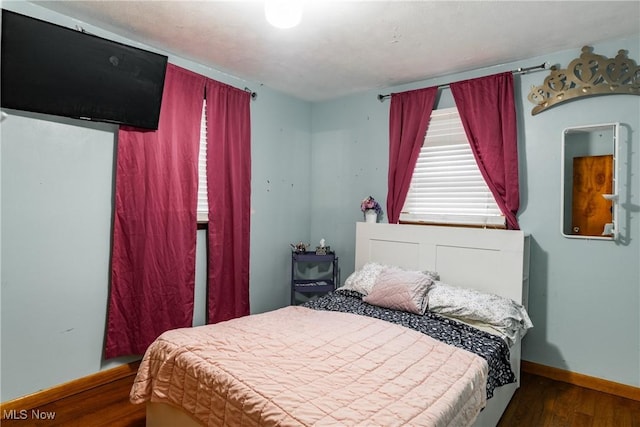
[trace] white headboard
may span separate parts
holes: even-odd
[[[528,267],[529,249],[528,240],[522,231],[453,227],[358,222],[356,227],[355,268],[359,269],[367,262],[375,262],[392,265],[414,270],[432,270],[440,273],[441,281],[453,285],[462,286],[496,294],[510,298],[527,307],[528,293]]]

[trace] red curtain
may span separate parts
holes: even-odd
[[[506,218],[508,229],[519,229],[516,215],[519,208],[519,187],[517,137],[517,126],[512,72],[500,74],[449,84],[460,114],[463,125],[480,170],[497,203]]]
[[[249,240],[251,207],[250,200],[251,191],[250,94],[246,91],[234,88],[208,79],[206,86],[207,110],[207,173],[209,216],[208,237],[208,293],[207,322],[214,323],[249,314]]]
[[[388,180],[387,209],[388,223],[398,223],[401,210],[404,205],[417,159],[427,131],[429,121],[437,93],[436,87],[391,94],[389,140],[390,142]]]
[[[195,271],[197,175],[200,125],[205,78],[168,63],[158,131],[148,131],[121,127],[118,136],[115,187],[115,204],[110,293],[105,354],[107,358],[135,354],[143,354],[150,343],[162,332],[174,328],[192,326]]]

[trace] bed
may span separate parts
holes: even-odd
[[[444,315],[391,309],[366,302],[374,293],[364,296],[347,285],[335,292],[312,301],[301,307],[290,307],[207,326],[169,331],[152,344],[143,359],[131,393],[131,402],[147,404],[147,426],[247,425],[362,425],[495,426],[519,385],[520,375],[520,334],[504,339]],[[393,266],[393,274],[384,269],[385,278],[416,277],[420,285],[462,287],[506,298],[526,308],[528,288],[528,240],[521,231],[494,230],[450,227],[356,223],[355,273],[350,278],[374,265]],[[438,274],[437,282],[425,281],[417,272]],[[485,347],[485,354],[474,354],[464,347]],[[452,343],[441,343],[441,336],[450,336]],[[459,337],[474,336],[470,344]]]

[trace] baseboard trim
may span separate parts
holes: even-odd
[[[133,362],[102,371],[65,383],[8,401],[4,402],[0,404],[0,415],[5,411],[18,410],[29,410],[37,408],[74,395],[136,374],[140,363],[140,361]]]
[[[640,388],[603,379],[560,369],[528,361],[521,360],[521,370],[524,372],[544,377],[582,387],[602,392],[637,401],[640,401]]]
[[[135,375],[141,361],[136,361],[103,371],[21,397],[6,402],[0,403],[0,411],[23,410],[34,409],[111,382]],[[528,361],[522,360],[520,369],[524,372],[583,387],[629,399],[640,401],[640,388],[603,379],[560,369]]]

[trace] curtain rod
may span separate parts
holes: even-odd
[[[543,63],[544,64],[539,65],[516,69],[511,71],[512,74],[521,74],[526,73],[530,71],[537,70],[546,69],[551,65],[547,62]],[[381,95],[383,94],[378,94],[377,99],[381,102],[390,97],[391,97],[391,94]],[[451,84],[445,84],[441,85],[438,85],[437,88],[440,89],[448,88]]]
[[[244,87],[244,91],[249,93],[251,98],[251,99],[255,101],[257,98],[258,94],[247,87]],[[205,89],[204,98],[205,99],[207,99],[206,95],[206,91]]]
[[[244,91],[249,92],[252,100],[256,100],[257,96],[257,93],[253,91],[247,87],[244,87]]]

